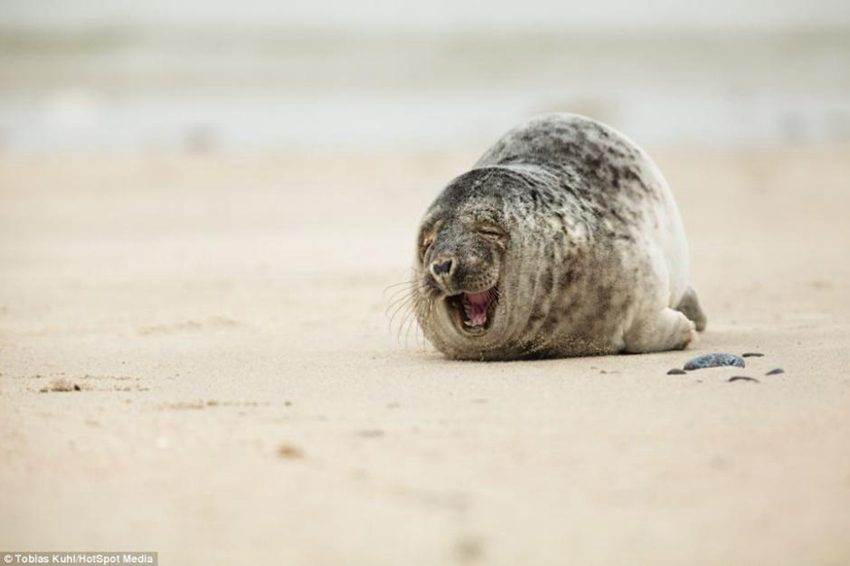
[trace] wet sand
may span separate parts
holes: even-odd
[[[72,156],[0,156],[0,550],[154,550],[163,564],[445,565],[450,564],[828,565],[850,563],[850,221],[850,149],[746,153],[653,152],[677,195],[691,243],[693,282],[709,315],[709,329],[687,352],[514,363],[459,363],[445,360],[404,328],[388,328],[386,287],[406,279],[417,220],[442,184],[473,162],[477,152],[419,154],[136,157]],[[696,354],[764,352],[741,368],[665,374]],[[761,380],[728,382],[736,374]]]

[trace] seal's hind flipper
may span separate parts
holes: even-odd
[[[703,331],[706,327],[707,323],[707,319],[699,303],[698,297],[692,287],[688,287],[686,291],[675,309],[683,313],[687,318],[695,323],[696,330]]]

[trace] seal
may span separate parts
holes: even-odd
[[[694,290],[688,285],[688,249],[683,227],[671,190],[648,154],[618,131],[591,119],[573,114],[552,114],[535,118],[506,133],[467,171],[450,182],[425,213],[418,232],[411,290],[414,313],[425,337],[441,352],[453,359],[502,360],[651,352],[685,348],[707,324]]]

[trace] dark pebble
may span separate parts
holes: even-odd
[[[749,381],[759,383],[761,382],[757,379],[751,377],[745,376],[735,376],[733,377],[732,377],[727,380],[728,382],[743,381]]]
[[[740,357],[735,355],[722,353],[713,353],[697,357],[689,361],[685,364],[684,369],[689,371],[692,370],[726,366],[745,367],[745,361]]]
[[[776,368],[764,374],[769,376],[772,375],[776,375],[784,373],[784,370],[780,368]]]
[[[684,375],[687,373],[683,370],[678,368],[672,368],[674,369],[670,369],[667,373],[669,375]]]
[[[81,391],[81,387],[77,384],[75,384],[73,388],[74,388],[74,391]]]
[[[742,354],[743,359],[744,358],[753,357],[763,357],[764,355],[763,353],[755,352],[747,352]]]

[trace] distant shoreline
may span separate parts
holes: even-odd
[[[76,32],[29,32],[0,28],[0,148],[13,151],[114,148],[179,148],[203,138],[205,144],[225,149],[313,146],[444,148],[479,144],[494,137],[515,122],[542,112],[567,111],[589,115],[616,126],[647,145],[751,146],[820,143],[832,144],[850,142],[850,74],[838,72],[850,51],[850,29],[706,33],[663,32],[639,33],[463,33],[337,32],[282,29],[264,31],[167,27],[156,30],[115,26]]]

